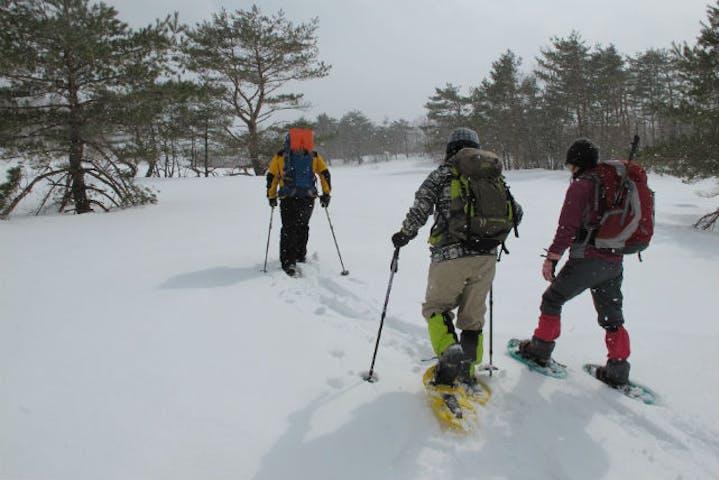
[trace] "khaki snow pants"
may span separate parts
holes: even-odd
[[[484,319],[486,311],[486,299],[495,275],[497,261],[495,255],[483,255],[466,257],[430,263],[425,301],[422,306],[423,317],[427,320],[434,314],[446,312],[453,318],[452,310],[458,307],[456,327],[461,330],[481,330],[484,325]]]

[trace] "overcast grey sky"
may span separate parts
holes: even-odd
[[[119,18],[136,28],[177,10],[183,23],[193,24],[211,18],[211,13],[223,8],[228,10],[247,9],[255,2],[266,15],[282,9],[289,20],[295,23],[306,22],[315,17],[319,18],[318,40],[321,60],[333,65],[329,77],[300,83],[297,88],[314,107],[304,115],[313,119],[322,112],[338,118],[350,110],[359,110],[376,122],[403,118],[412,121],[424,115],[424,105],[435,89],[449,83],[462,87],[464,93],[488,76],[492,63],[509,48],[522,59],[522,71],[529,72],[534,68],[540,49],[549,46],[553,37],[566,37],[575,29],[589,45],[613,45],[623,54],[631,55],[649,48],[669,48],[673,42],[694,42],[706,17],[707,4],[716,5],[715,0],[358,0],[150,0],[105,0],[119,11]]]

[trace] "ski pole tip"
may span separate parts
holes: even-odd
[[[379,377],[376,372],[372,371],[366,371],[361,373],[361,375],[362,379],[370,383],[375,383],[379,381]]]

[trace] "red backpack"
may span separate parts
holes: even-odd
[[[597,181],[596,207],[600,214],[599,224],[593,226],[593,243],[596,248],[623,254],[631,254],[640,252],[647,248],[652,237],[654,226],[654,192],[648,187],[646,171],[638,164],[629,160],[608,160],[599,162],[595,171],[592,175]]]

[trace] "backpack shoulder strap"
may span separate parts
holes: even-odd
[[[584,179],[588,180],[592,182],[594,186],[594,210],[600,213],[605,209],[606,201],[604,190],[604,183],[601,175],[596,171],[582,173],[576,179]]]
[[[515,238],[519,238],[518,227],[518,222],[519,222],[516,205],[516,201],[508,185],[504,176],[500,175],[498,181],[504,186],[509,207],[510,207],[513,221],[513,229]],[[507,249],[502,242],[503,249]],[[508,253],[508,251],[505,252]]]

